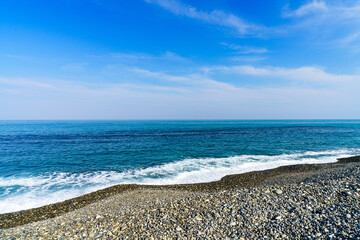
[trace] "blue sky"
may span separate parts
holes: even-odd
[[[173,0],[135,0],[131,1],[103,0],[92,0],[26,1],[0,1],[0,119],[263,119],[360,118],[360,1],[320,0],[313,1],[267,0],[209,0],[205,1]]]

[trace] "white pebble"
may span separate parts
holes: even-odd
[[[276,194],[282,194],[284,192],[280,189],[278,189],[274,192],[276,192]]]

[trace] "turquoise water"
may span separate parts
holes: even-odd
[[[227,121],[0,121],[0,213],[31,208],[64,200],[109,186],[122,183],[164,184],[207,182],[217,180],[226,175],[270,168],[299,163],[334,162],[337,158],[360,154],[360,120],[334,120],[232,121]]]

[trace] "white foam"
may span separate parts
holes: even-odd
[[[226,175],[243,173],[274,168],[282,166],[297,164],[324,163],[336,162],[338,158],[352,156],[348,150],[340,150],[338,151],[309,152],[294,154],[285,154],[272,156],[264,155],[244,155],[225,158],[212,158],[186,159],[182,161],[176,162],[154,167],[139,170],[133,173],[135,178],[135,176],[141,176],[141,184],[177,184],[192,183],[207,182],[219,180]],[[150,177],[156,175],[165,177],[154,179]],[[133,183],[131,180],[130,181],[126,181],[126,183]]]
[[[64,173],[53,173],[41,176],[12,178],[0,178],[0,187],[6,189],[0,200],[0,213],[12,212],[41,206],[65,200],[107,187],[118,184],[132,183],[161,185],[162,184],[177,184],[207,182],[219,180],[226,175],[269,169],[281,166],[297,164],[312,163],[325,163],[336,162],[336,158],[346,157],[357,154],[359,154],[358,150],[339,150],[337,151],[307,152],[302,153],[286,154],[272,156],[264,155],[243,155],[224,158],[210,158],[188,159],[152,167],[123,172],[107,171],[102,171],[90,173],[80,173],[76,174]],[[17,192],[9,191],[10,188],[17,189]]]
[[[46,192],[40,193],[39,190],[33,190],[20,195],[11,196],[5,199],[1,199],[0,204],[0,213],[14,212],[26,209],[29,209],[42,206],[49,204],[63,201],[86,193],[78,190],[64,190],[53,192]]]

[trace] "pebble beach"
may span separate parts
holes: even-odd
[[[135,185],[111,187],[82,197],[35,209],[0,215],[1,224],[0,239],[360,239],[360,157],[352,157],[330,164],[296,165],[258,172],[227,176],[217,182],[197,184],[162,186],[147,186]],[[53,214],[45,214],[50,208]]]

